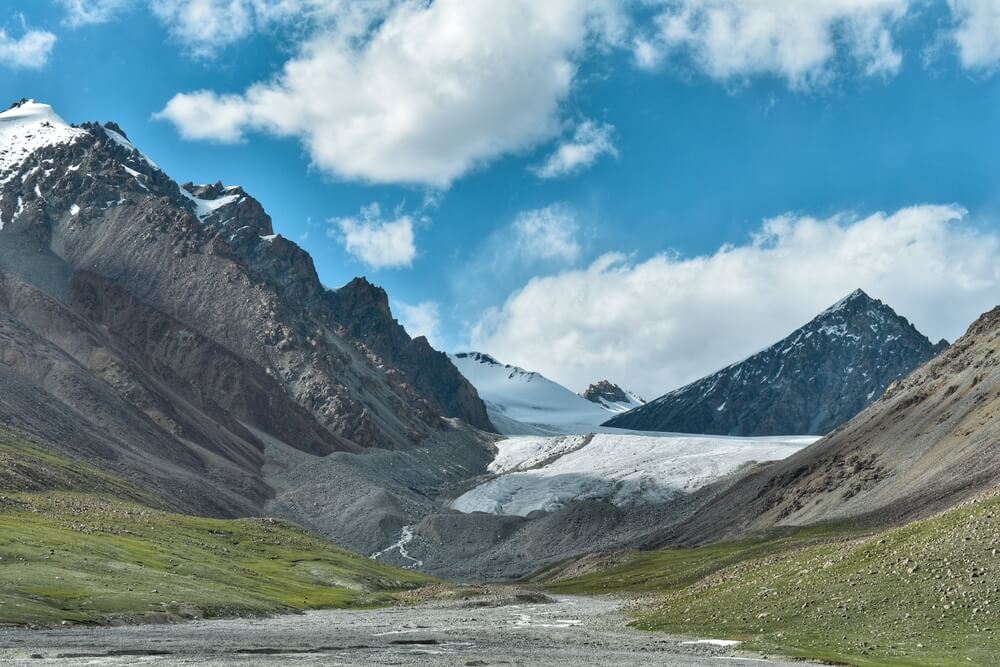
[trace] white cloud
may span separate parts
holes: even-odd
[[[963,66],[970,69],[993,70],[1000,64],[1000,0],[947,0],[957,25],[952,34],[958,47],[960,60]]]
[[[406,267],[411,265],[416,255],[414,220],[409,215],[398,215],[393,219],[388,220],[383,218],[381,210],[376,202],[362,209],[360,216],[334,219],[330,221],[333,226],[329,233],[332,237],[339,238],[343,243],[346,251],[373,269]]]
[[[440,308],[438,303],[431,301],[425,301],[413,305],[400,301],[396,301],[394,309],[397,313],[401,323],[412,338],[425,336],[433,347],[440,350]]]
[[[324,26],[339,24],[346,26],[359,19],[368,22],[399,0],[367,0],[360,2],[349,0],[151,0],[150,5],[154,14],[168,30],[173,40],[183,46],[193,57],[212,58],[220,50],[258,32],[290,27],[298,34]],[[88,3],[88,0],[62,0],[69,3]],[[102,0],[106,2],[127,2],[130,0]]]
[[[66,23],[73,28],[89,25],[101,24],[112,20],[120,12],[132,4],[132,0],[58,0],[66,12]]]
[[[587,168],[603,155],[618,155],[613,139],[615,128],[610,123],[598,124],[590,120],[586,120],[578,125],[571,139],[558,145],[556,149],[542,164],[532,168],[533,173],[542,178],[555,178],[570,174]]]
[[[614,0],[503,0],[438,0],[432,3],[412,0],[395,4],[377,21],[338,19],[334,27],[324,23],[274,79],[251,86],[243,95],[221,96],[209,91],[174,96],[159,116],[175,123],[186,138],[233,141],[252,130],[301,139],[316,166],[340,178],[386,183],[411,183],[443,188],[467,172],[502,155],[527,149],[559,133],[561,105],[573,87],[578,64],[588,49],[621,40],[623,19]],[[243,14],[237,10],[220,29],[228,37],[245,31]],[[193,29],[209,31],[210,20]]]
[[[926,205],[861,218],[845,215],[824,219],[787,215],[766,221],[750,242],[740,246],[725,246],[712,255],[686,258],[663,253],[640,263],[618,254],[605,255],[588,267],[533,279],[499,307],[487,313],[472,331],[470,345],[504,360],[545,374],[578,389],[603,376],[619,378],[642,395],[656,396],[740,359],[784,337],[826,307],[858,287],[889,304],[931,338],[958,336],[980,313],[997,304],[1000,285],[1000,236],[974,226],[959,207]]]
[[[529,260],[556,260],[572,262],[580,258],[581,246],[577,239],[579,228],[574,215],[562,205],[551,205],[543,208],[524,211],[518,214],[511,227],[514,235],[514,247],[517,255],[521,258]]]
[[[848,58],[867,75],[891,75],[898,71],[903,59],[893,40],[893,28],[909,11],[913,0],[833,0],[813,1],[763,0],[661,0],[666,8],[655,21],[657,28],[654,35],[635,40],[634,55],[639,66],[650,68],[672,53],[679,55],[713,78],[726,82],[763,74],[779,76],[795,88],[809,88],[826,83],[835,70],[838,53]]]
[[[246,0],[153,0],[151,6],[154,13],[168,28],[173,39],[187,47],[193,55],[204,57],[211,56],[220,48],[247,37],[254,29],[255,16],[252,3]]]
[[[0,28],[0,66],[4,66],[14,69],[40,69],[47,64],[57,39],[53,33],[47,31],[31,30],[27,29],[20,38],[11,37],[6,31]]]
[[[243,139],[240,127],[245,117],[245,105],[241,97],[233,95],[219,96],[209,91],[199,91],[192,93],[175,96],[164,111],[154,114],[154,118],[170,120],[176,124],[182,136],[187,139],[200,139],[214,141],[220,143],[237,143]]]

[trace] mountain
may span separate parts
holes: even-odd
[[[619,386],[607,380],[603,380],[589,385],[586,390],[580,394],[585,399],[615,413],[625,412],[645,404],[645,400],[632,392],[625,390]]]
[[[911,324],[885,304],[858,289],[784,339],[746,359],[607,421],[606,426],[637,430],[736,435],[826,434],[860,412],[893,382],[934,357],[948,345],[944,340],[934,345]]]
[[[894,382],[877,402],[823,439],[784,460],[756,470],[715,497],[670,539],[704,541],[779,526],[809,525],[828,521],[885,524],[923,517],[958,504],[981,491],[994,488],[1000,472],[1000,459],[995,448],[1000,436],[1000,306],[980,317],[959,340],[944,352],[902,380]]]
[[[585,432],[597,427],[616,411],[602,403],[593,402],[536,372],[527,371],[519,367],[501,363],[487,353],[465,352],[452,355],[451,360],[463,375],[473,384],[484,401],[490,418],[503,435],[546,435]]]
[[[488,459],[486,431],[494,430],[478,394],[443,353],[433,350],[424,338],[411,339],[392,315],[385,292],[361,277],[334,291],[321,285],[309,254],[273,231],[271,220],[259,202],[238,186],[178,184],[137,148],[116,123],[68,125],[49,106],[24,99],[0,115],[0,426],[52,451],[114,473],[157,495],[171,509],[221,516],[253,516],[304,482],[296,478],[274,482],[275,470],[297,454],[333,467],[351,462],[332,453],[397,452],[434,452],[453,464],[438,476],[399,486],[399,493],[420,497],[445,478],[475,474]],[[290,518],[309,524],[309,513],[327,509],[317,502]],[[342,503],[334,488],[322,503]]]

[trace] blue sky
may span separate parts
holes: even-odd
[[[1000,186],[1000,1],[836,0],[788,5],[777,0],[672,0],[625,3],[589,0],[522,2],[263,0],[0,0],[5,9],[0,40],[0,86],[11,100],[25,96],[50,103],[67,121],[113,120],[176,181],[240,183],[265,205],[278,232],[306,247],[331,288],[362,274],[386,288],[401,321],[445,350],[477,346],[504,360],[543,372],[577,390],[604,376],[654,396],[775,341],[857,286],[886,301],[932,337],[954,337],[998,298]]]

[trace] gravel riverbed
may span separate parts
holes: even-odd
[[[31,630],[0,628],[0,663],[16,665],[380,665],[675,665],[683,667],[714,665],[736,667],[762,664],[760,656],[740,655],[739,646],[721,646],[628,629],[622,601],[608,598],[555,597],[547,601],[537,595],[529,603],[516,596],[479,598],[364,611],[332,610],[262,619],[233,619],[192,622],[187,624]],[[766,662],[772,666],[793,663]]]

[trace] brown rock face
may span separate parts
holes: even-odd
[[[241,189],[220,184],[180,187],[129,144],[120,127],[88,124],[71,141],[42,147],[0,178],[0,271],[6,290],[0,302],[0,396],[0,422],[59,448],[130,472],[161,493],[174,484],[180,504],[217,514],[246,513],[274,494],[262,480],[264,440],[271,438],[313,455],[377,448],[405,450],[426,445],[446,431],[455,431],[445,418],[456,418],[482,429],[493,430],[474,388],[424,339],[411,340],[391,315],[384,291],[360,279],[335,292],[322,287],[308,253],[274,233],[271,220],[260,204]],[[52,404],[31,410],[27,400]],[[144,470],[134,456],[152,461]],[[168,481],[172,473],[186,482]]]
[[[580,395],[589,401],[600,404],[601,400],[613,403],[627,403],[631,400],[629,396],[621,387],[605,379],[587,386],[589,387]]]

